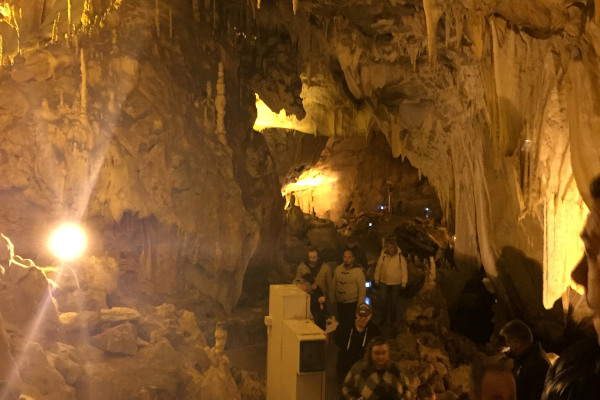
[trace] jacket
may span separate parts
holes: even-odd
[[[384,252],[383,251],[377,263],[374,275],[374,281],[377,285],[380,282],[389,285],[401,285],[405,287],[408,281],[408,272],[406,259],[398,252],[392,256]]]
[[[333,286],[335,298],[335,301],[339,303],[347,303],[356,302],[360,303],[364,302],[366,296],[365,277],[363,269],[355,265],[350,268],[346,268],[343,263],[335,269],[333,280]]]
[[[596,339],[588,338],[577,342],[562,352],[559,359],[555,363],[548,371],[545,381],[545,385],[541,400],[598,400],[600,397],[600,347]]]
[[[369,361],[363,360],[354,365],[346,377],[342,386],[342,398],[345,400],[355,400],[361,398],[368,400],[408,400],[412,398],[409,388],[409,382],[396,363],[392,363],[389,367],[382,371],[378,371]]]

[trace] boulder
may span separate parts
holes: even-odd
[[[135,355],[137,352],[137,336],[134,328],[132,324],[128,322],[124,323],[108,329],[97,335],[91,338],[91,344],[107,352],[116,354],[127,355]]]
[[[76,400],[74,388],[68,385],[63,376],[49,361],[42,347],[39,343],[32,342],[28,344],[20,356],[19,371],[24,384],[22,393],[31,397],[37,400]]]

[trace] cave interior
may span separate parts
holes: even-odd
[[[244,360],[264,358],[270,284],[290,284],[309,249],[317,248],[323,261],[335,267],[350,236],[366,251],[367,276],[377,260],[385,237],[394,236],[409,261],[409,295],[403,301],[403,317],[393,331],[395,359],[403,362],[413,385],[427,381],[447,400],[468,391],[468,364],[476,354],[500,348],[498,329],[510,319],[523,319],[546,349],[557,354],[577,337],[588,335],[590,311],[569,274],[584,251],[579,235],[590,205],[589,182],[600,170],[600,23],[599,2],[590,0],[346,0],[7,0],[0,4],[0,231],[0,399],[265,399],[264,368],[245,367]],[[68,258],[49,246],[53,232],[64,223],[83,228],[82,254]],[[70,237],[67,250],[79,243]]]

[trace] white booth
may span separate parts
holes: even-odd
[[[310,296],[295,285],[271,285],[270,289],[269,310],[269,315],[264,318],[267,326],[268,345],[267,350],[267,400],[325,400],[325,377],[327,338],[324,332],[309,319]]]

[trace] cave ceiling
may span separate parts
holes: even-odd
[[[219,279],[228,281],[230,272],[239,278],[256,247],[270,212],[253,194],[271,191],[276,180],[263,146],[248,133],[256,113],[254,102],[263,102],[276,113],[283,110],[297,119],[285,128],[336,138],[369,135],[376,131],[383,132],[395,157],[407,158],[435,188],[447,220],[455,229],[457,257],[475,265],[482,263],[492,277],[497,275],[496,261],[506,247],[516,247],[541,264],[544,271],[544,304],[549,308],[569,283],[568,272],[581,248],[577,238],[586,209],[587,183],[600,169],[598,146],[600,18],[594,1],[525,1],[363,0],[345,1],[199,0],[145,1],[137,0],[16,0],[0,5],[3,63],[18,86],[34,80],[57,86],[62,77],[85,76],[84,86],[95,87],[97,96],[72,84],[74,98],[90,96],[86,120],[72,115],[70,132],[96,130],[94,113],[121,109],[128,116],[115,125],[114,132],[121,132],[119,150],[110,147],[114,165],[101,174],[90,207],[99,215],[107,215],[118,221],[129,211],[179,228],[187,249],[205,238],[176,199],[185,192],[188,205],[204,195],[188,191],[200,183],[190,179],[201,162],[228,167],[208,172],[199,180],[220,188],[220,182],[235,182],[216,191],[230,199],[233,216],[208,209],[197,210],[208,218],[218,214],[223,232],[230,228],[241,233],[241,245],[217,249],[207,257],[186,249],[190,260],[203,260],[203,273],[219,276],[218,261],[245,264],[238,270],[228,267]],[[152,168],[178,170],[163,190],[164,180],[140,180],[151,197],[141,199],[127,182],[114,192],[119,169],[138,174],[121,156],[133,156],[142,148],[149,160],[168,159],[166,167],[145,162],[146,173],[152,175]],[[55,91],[40,96],[37,115],[51,121],[55,110],[74,100]],[[58,42],[78,57],[51,50],[45,75],[26,75],[40,53]],[[170,98],[186,98],[181,112],[145,104],[157,98],[167,103]],[[143,83],[168,74],[178,91]],[[167,120],[179,112],[182,119],[175,119],[171,140],[160,135]],[[30,105],[31,94],[19,87],[13,100]],[[10,113],[25,116],[30,112],[12,104],[3,105]],[[203,146],[202,161],[189,161],[194,146]],[[192,124],[204,134],[176,136]],[[239,281],[234,293],[219,295],[231,305],[239,294]],[[136,55],[118,55],[116,50],[137,45]],[[14,175],[13,185],[27,187],[27,179]],[[108,58],[114,73],[107,78],[102,72]],[[90,57],[85,71],[72,65]],[[133,131],[146,132],[134,141],[125,133]],[[114,83],[119,87],[112,94],[101,86]],[[50,184],[40,190],[59,190]]]

